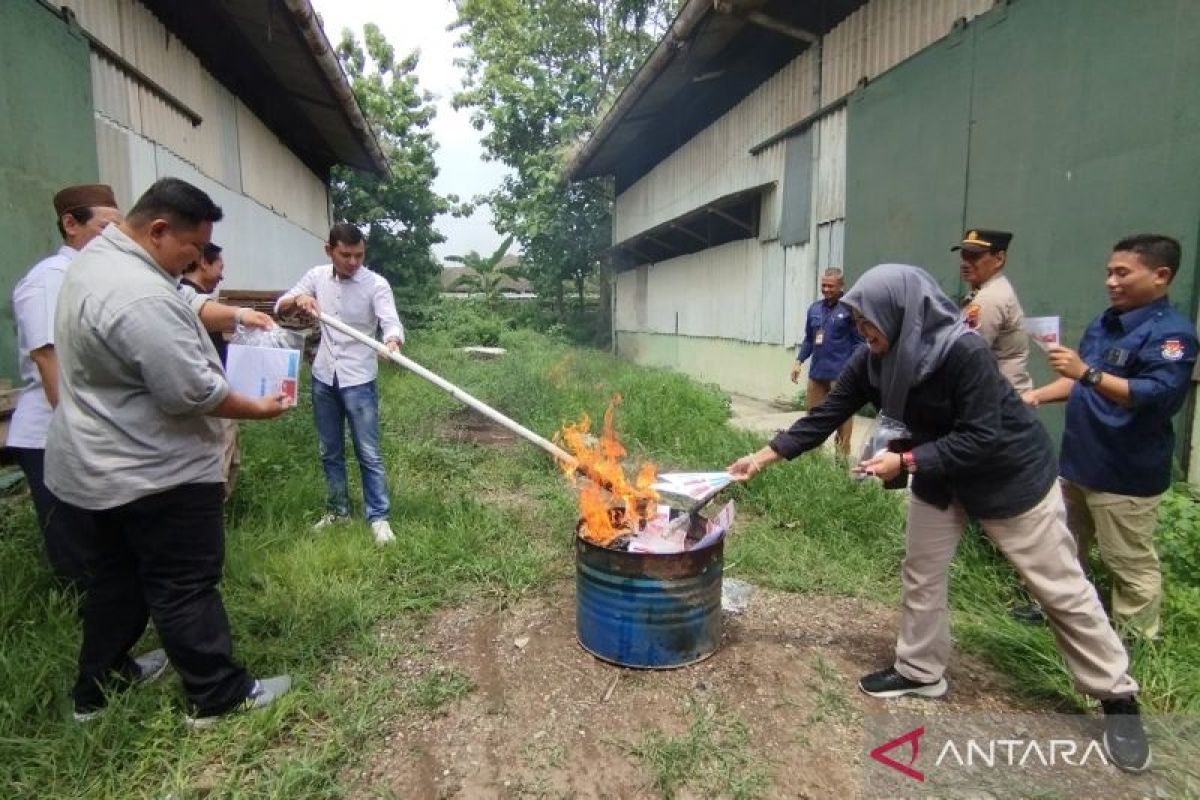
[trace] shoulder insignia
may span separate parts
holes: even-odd
[[[1184,356],[1184,348],[1182,340],[1178,339],[1167,339],[1162,343],[1160,352],[1162,357],[1166,360],[1171,361],[1180,361]]]

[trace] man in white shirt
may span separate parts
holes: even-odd
[[[372,349],[341,332],[325,326],[312,370],[312,387],[314,414],[328,495],[326,511],[315,527],[320,529],[350,517],[343,427],[348,422],[362,478],[365,514],[377,544],[392,542],[394,537],[387,519],[390,507],[385,471],[380,451],[376,354]],[[333,225],[325,249],[332,263],[314,267],[276,302],[276,315],[295,308],[314,317],[323,311],[372,338],[381,327],[383,341],[392,352],[400,349],[405,337],[388,281],[364,265],[366,241],[360,229],[346,222]]]
[[[66,534],[74,527],[91,525],[90,518],[58,503],[44,484],[44,460],[48,430],[59,391],[58,362],[54,342],[54,317],[58,295],[69,264],[79,252],[109,224],[121,222],[122,216],[111,188],[106,184],[67,186],[54,196],[53,203],[64,245],[57,252],[34,265],[13,289],[13,305],[17,331],[19,371],[25,385],[12,418],[6,445],[12,449],[28,483],[51,567],[60,581],[79,590],[83,589],[83,557]]]

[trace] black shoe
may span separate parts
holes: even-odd
[[[1028,605],[1015,607],[1009,610],[1009,616],[1013,619],[1024,624],[1035,625],[1040,625],[1046,623],[1045,615],[1041,607],[1036,604],[1030,604]]]
[[[1131,773],[1140,773],[1147,770],[1151,763],[1151,749],[1140,716],[1137,700],[1132,698],[1126,699],[1103,701],[1102,705],[1105,715],[1105,729],[1103,737],[1104,750],[1110,762],[1121,770]]]
[[[859,688],[868,695],[880,698],[896,698],[908,695],[915,695],[932,698],[940,697],[948,691],[948,684],[944,677],[933,683],[922,683],[908,679],[896,671],[893,666],[860,678]]]

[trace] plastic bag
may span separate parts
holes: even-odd
[[[872,459],[886,452],[903,452],[912,448],[912,433],[903,423],[881,413],[875,419],[864,441],[858,462],[850,467],[851,477],[857,480],[864,480],[875,477],[873,474],[862,471],[858,464]],[[885,488],[902,488],[907,485],[907,473],[902,473],[899,477],[883,484]]]
[[[732,614],[738,614],[744,611],[748,606],[756,587],[748,582],[734,578],[724,578],[722,582],[722,595],[721,602],[722,610]]]
[[[252,328],[238,323],[235,331],[230,340],[230,344],[235,344],[256,347],[283,349],[301,349],[303,345],[303,333],[289,330],[276,325],[268,329]]]

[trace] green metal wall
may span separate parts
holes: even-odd
[[[1013,230],[1016,234],[1006,270],[1028,315],[1062,315],[1064,342],[1077,342],[1086,324],[1108,304],[1103,287],[1104,268],[1111,245],[1124,234],[1149,231],[1167,233],[1182,240],[1185,261],[1170,293],[1178,309],[1195,318],[1200,206],[1200,1],[1182,0],[1011,0],[964,26],[853,94],[848,111],[846,265],[851,278],[877,262],[896,261],[926,266],[953,297],[961,293],[956,257],[948,251],[966,225]],[[1038,383],[1050,378],[1042,356],[1031,352],[1031,368]],[[1043,414],[1056,439],[1062,428],[1061,408]],[[1191,408],[1175,425],[1182,444],[1191,427]]]
[[[3,0],[0,4],[0,241],[4,242],[4,258],[0,260],[0,376],[16,379],[16,343],[11,299],[13,286],[33,263],[61,246],[51,202],[54,193],[65,185],[98,181],[98,171],[88,46],[83,37],[36,0]]]

